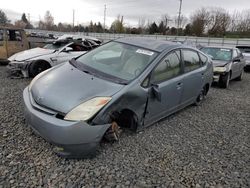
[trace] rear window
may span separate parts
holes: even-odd
[[[205,65],[207,63],[208,59],[206,56],[200,53],[199,53],[202,65]]]
[[[4,36],[4,30],[0,29],[0,46],[3,46]]]
[[[22,39],[21,32],[17,30],[7,30],[7,33],[8,41],[22,41]]]
[[[185,50],[181,51],[183,52],[184,68],[185,72],[189,72],[194,70],[200,67],[200,59],[197,52],[189,50]]]

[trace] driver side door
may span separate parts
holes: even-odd
[[[175,51],[171,52],[167,55],[163,59],[155,68],[151,74],[151,78],[150,82],[149,93],[147,112],[145,119],[145,125],[151,124],[168,115],[174,112],[178,109],[180,105],[183,88],[183,80],[182,71],[180,49]],[[154,94],[157,89],[158,97],[160,94],[160,99]]]

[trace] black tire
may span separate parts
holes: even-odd
[[[203,102],[205,98],[207,93],[206,88],[207,87],[203,87],[196,99],[195,103],[193,104],[196,106],[200,106],[202,102]]]
[[[250,72],[250,67],[248,66],[249,67],[244,67],[244,71],[246,72]]]
[[[226,73],[225,75],[221,75],[219,81],[219,86],[222,88],[228,88],[230,79],[230,73]]]
[[[243,72],[244,72],[243,70],[239,76],[234,79],[237,81],[241,81],[243,77]]]
[[[49,62],[48,64],[46,61],[34,61],[34,63],[33,61],[29,67],[29,75],[30,77],[34,77],[40,73],[48,69],[49,68],[50,68]]]

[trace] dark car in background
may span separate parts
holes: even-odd
[[[229,81],[233,79],[238,80],[238,81],[242,80],[243,71],[245,64],[244,58],[242,54],[239,50],[239,49],[232,47],[228,47],[222,46],[224,47],[213,46],[209,46],[207,47],[202,47],[200,50],[205,53],[209,55],[212,59],[213,60],[214,76],[214,82],[218,82],[220,87],[225,88],[229,87]]]
[[[250,71],[250,45],[239,45],[235,47],[238,48],[240,50],[244,57],[245,61],[245,71]]]
[[[29,86],[24,90],[23,95],[25,106],[25,117],[28,124],[41,136],[55,145],[55,152],[61,156],[68,157],[81,157],[87,155],[94,154],[99,143],[103,138],[112,135],[115,140],[118,136],[117,127],[125,128],[133,130],[140,130],[181,109],[192,104],[200,104],[208,92],[213,79],[212,60],[203,53],[196,49],[180,44],[164,41],[141,38],[121,38],[103,45],[67,63],[62,64],[45,71],[34,78]]]

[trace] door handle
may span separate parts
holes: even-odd
[[[180,83],[178,83],[176,87],[178,90],[181,89],[182,85],[181,81]]]

